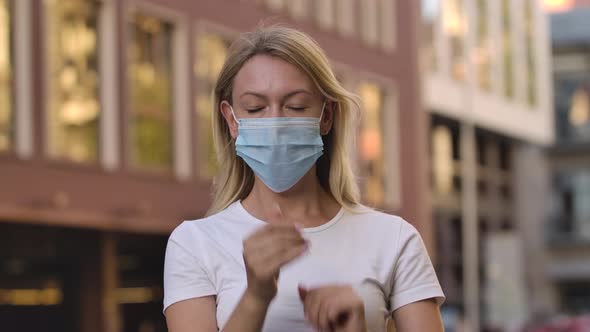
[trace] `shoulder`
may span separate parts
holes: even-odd
[[[365,245],[380,251],[385,250],[395,256],[404,247],[407,242],[413,239],[421,240],[420,236],[413,225],[400,216],[386,213],[370,208],[362,206],[354,210],[345,210],[341,224],[341,229],[348,234],[348,236],[362,240]]]
[[[227,227],[227,224],[233,222],[231,206],[224,210],[213,215],[193,220],[185,220],[174,229],[170,235],[169,242],[174,242],[178,244],[187,244],[204,241],[208,237],[216,233],[216,229]]]
[[[192,220],[185,220],[174,229],[171,233],[169,239],[170,241],[183,242],[187,240],[196,236],[200,236],[206,224],[212,221],[211,217],[206,217]]]
[[[414,226],[400,216],[383,212],[365,206],[361,206],[353,211],[347,211],[346,218],[365,227],[382,231],[394,232],[398,234],[403,233],[411,233],[416,231]]]

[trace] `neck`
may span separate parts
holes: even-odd
[[[256,178],[251,192],[242,202],[243,206],[253,215],[258,218],[266,221],[270,220],[269,216],[272,210],[278,208],[281,212],[281,222],[290,223],[296,223],[306,227],[313,227],[321,225],[331,219],[338,211],[340,207],[333,197],[322,188],[316,176],[316,170],[315,165],[299,182],[287,191],[280,193],[276,193],[269,189],[260,179]]]

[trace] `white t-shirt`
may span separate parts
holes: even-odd
[[[281,268],[277,295],[270,305],[263,328],[263,332],[309,332],[314,330],[304,318],[303,305],[296,290],[299,284],[310,287],[334,284],[350,284],[364,301],[367,324],[370,332],[385,332],[386,320],[395,309],[410,303],[435,297],[440,305],[444,300],[444,296],[421,238],[414,227],[399,217],[378,212],[367,208],[358,214],[341,209],[334,218],[321,226],[302,229],[303,236],[311,242],[309,252]],[[216,297],[216,316],[219,329],[223,328],[240,299],[247,285],[243,255],[243,240],[266,223],[249,214],[239,202],[235,202],[222,212],[203,219],[184,222],[174,230],[169,239],[166,253],[164,275],[164,310],[170,305],[183,300],[211,295]]]

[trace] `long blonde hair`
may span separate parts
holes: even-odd
[[[335,76],[323,51],[315,41],[305,34],[295,29],[280,26],[260,27],[255,31],[242,34],[229,48],[228,56],[217,80],[214,91],[214,111],[212,120],[215,150],[220,168],[214,180],[214,199],[207,214],[212,215],[224,209],[234,202],[244,198],[251,192],[254,182],[254,174],[244,161],[236,155],[234,143],[228,126],[220,110],[220,103],[225,100],[231,103],[234,78],[245,63],[255,55],[264,54],[277,57],[296,66],[308,75],[325,98],[337,104],[332,128],[328,134],[323,136],[324,146],[324,154],[316,161],[317,173],[320,184],[340,205],[349,210],[355,210],[359,205],[359,192],[351,164],[350,151],[354,146],[359,105],[358,97],[344,89]]]

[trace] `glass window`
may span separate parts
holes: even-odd
[[[360,174],[363,180],[363,196],[369,204],[380,205],[384,203],[385,183],[385,160],[383,150],[383,118],[384,98],[382,90],[378,85],[367,82],[362,82],[359,87],[359,93],[362,103],[362,117],[359,152]]]
[[[336,15],[335,6],[335,0],[315,0],[315,15],[318,25],[322,28],[326,29],[330,29],[334,27],[335,23],[335,13]]]
[[[422,0],[421,8],[422,12],[422,44],[423,64],[428,70],[434,71],[437,69],[436,46],[436,39],[437,23],[440,17],[440,0]]]
[[[48,152],[51,157],[82,162],[96,161],[98,157],[99,127],[99,117],[100,113],[97,42],[98,17],[99,1],[89,0],[66,0],[62,1],[46,1],[46,27],[48,79],[47,89],[48,103],[47,123],[48,127]]]
[[[554,107],[556,112],[555,115],[556,133],[559,141],[582,142],[590,142],[590,79],[590,71],[582,66],[576,66],[571,68],[571,72],[562,72],[556,70],[554,84],[555,90]]]
[[[0,0],[0,152],[10,150],[13,143],[13,86],[12,68],[13,62],[11,53],[13,49],[12,38],[11,39],[12,30],[11,1],[5,0]]]
[[[266,3],[269,8],[274,11],[282,11],[285,4],[284,0],[265,0]]]
[[[445,34],[448,36],[449,40],[451,56],[451,76],[457,80],[463,80],[465,76],[465,53],[464,38],[466,26],[466,19],[464,13],[464,0],[445,0],[444,4],[443,21]]]
[[[556,174],[555,183],[556,194],[560,197],[556,213],[556,221],[562,223],[561,225],[553,225],[561,228],[560,230],[566,232],[571,232],[578,237],[586,239],[590,239],[590,206],[588,203],[590,200],[590,173],[585,170],[574,170],[560,172]]]
[[[490,90],[491,86],[491,51],[490,53],[491,43],[489,29],[489,21],[488,0],[477,0],[477,47],[476,60],[478,68],[477,70],[480,89],[481,88],[485,90]]]
[[[396,26],[396,18],[395,16],[396,12],[394,0],[380,0],[379,6],[380,18],[379,32],[380,36],[381,44],[384,50],[390,50],[394,49],[396,41]]]
[[[307,16],[308,14],[308,7],[309,5],[308,0],[291,0],[286,4],[289,12],[291,16],[297,19],[301,19]]]
[[[527,100],[530,106],[535,106],[537,102],[537,97],[536,80],[537,76],[535,58],[535,43],[536,29],[534,17],[535,17],[536,5],[532,0],[526,0],[524,12],[525,18],[525,23],[524,21],[525,29],[526,55],[527,83]]]
[[[355,27],[356,21],[355,8],[356,2],[353,0],[338,0],[335,5],[336,5],[336,21],[337,28],[340,33],[345,36],[350,36],[355,34]]]
[[[590,140],[590,91],[580,86],[573,94],[570,101],[569,120],[569,126],[571,129],[572,134],[579,138],[583,139]]]
[[[438,125],[432,129],[431,137],[432,155],[433,187],[436,192],[442,194],[450,194],[453,190],[453,184],[452,182],[454,173],[453,150],[452,134],[449,128],[443,125]]]
[[[580,172],[574,176],[572,180],[573,188],[573,222],[576,231],[585,238],[590,238],[590,204],[587,203],[590,202],[590,172]]]
[[[217,165],[215,152],[213,143],[212,120],[212,113],[214,110],[212,95],[215,83],[225,61],[230,43],[230,41],[212,33],[206,33],[198,36],[196,43],[196,51],[197,57],[194,70],[198,83],[198,91],[196,99],[197,124],[196,125],[198,136],[198,155],[197,174],[204,178],[211,178],[217,173]]]
[[[378,0],[363,0],[361,3],[361,36],[363,40],[370,45],[376,45],[379,40],[379,28],[380,24],[379,13],[379,4]]]
[[[513,60],[512,37],[512,27],[511,12],[510,5],[511,1],[507,0],[502,0],[502,28],[503,32],[504,66],[503,74],[504,80],[504,94],[511,99],[514,95]]]
[[[173,81],[172,70],[172,49],[173,25],[161,19],[141,13],[136,12],[131,15],[129,25],[128,67],[129,87],[129,108],[130,112],[129,121],[131,152],[131,162],[134,167],[157,170],[171,169],[173,161],[172,144],[172,111],[173,107],[172,92]]]

